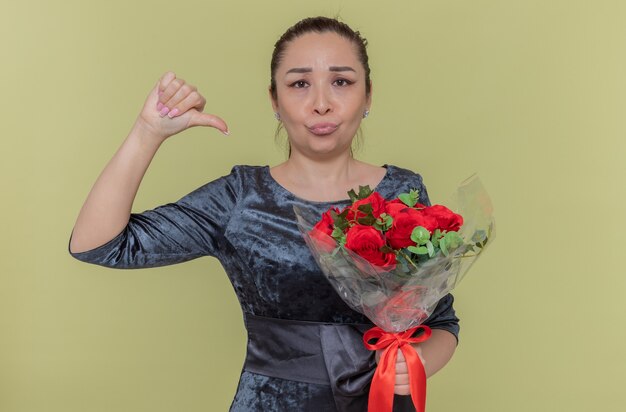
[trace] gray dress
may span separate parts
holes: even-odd
[[[363,332],[373,326],[366,317],[347,306],[324,277],[297,228],[293,205],[309,209],[320,215],[331,206],[343,207],[351,203],[348,199],[335,202],[316,202],[300,199],[277,183],[269,173],[269,166],[237,165],[226,175],[203,185],[180,199],[140,213],[132,213],[125,229],[110,241],[89,251],[69,254],[80,261],[118,269],[134,269],[170,265],[205,256],[214,256],[221,262],[241,305],[248,336],[247,355],[230,411],[328,411],[355,412],[366,411],[369,386],[376,366],[373,352],[366,350],[362,341]],[[394,165],[386,165],[386,174],[375,190],[388,200],[415,187],[420,190],[420,203],[430,205],[426,189],[419,174]],[[459,326],[453,307],[453,296],[449,294],[442,298],[433,313],[424,323],[432,328],[445,329],[458,338]],[[394,411],[415,411],[408,396],[395,396]]]

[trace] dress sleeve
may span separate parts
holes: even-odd
[[[432,314],[423,323],[433,329],[442,329],[446,330],[454,335],[458,345],[460,328],[459,325],[459,318],[457,317],[453,306],[454,298],[452,294],[449,293],[440,299]],[[420,174],[416,174],[418,180],[419,198],[419,202],[427,206],[431,206],[431,204],[426,187]]]
[[[173,203],[168,203],[140,213],[131,213],[127,226],[115,237],[106,243],[88,251],[74,253],[70,251],[69,247],[73,233],[73,229],[67,246],[70,255],[80,261],[111,268],[132,269],[156,267],[170,265],[187,261],[203,256],[218,256],[224,239],[224,232],[241,193],[242,182],[240,166],[234,166],[229,175],[223,176],[200,187]]]
[[[453,306],[454,298],[452,294],[449,293],[442,298],[441,298],[433,312],[423,323],[424,325],[428,326],[432,329],[443,329],[451,333],[455,336],[458,346],[460,326],[459,325],[459,319],[456,315]]]

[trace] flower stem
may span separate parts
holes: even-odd
[[[403,257],[411,264],[417,269],[418,269],[418,267],[409,257],[409,256],[404,253],[400,250],[397,252]]]

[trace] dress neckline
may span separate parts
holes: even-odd
[[[266,164],[263,168],[265,173],[266,177],[271,184],[290,197],[301,202],[310,204],[315,205],[321,205],[338,204],[351,202],[350,198],[331,201],[315,201],[302,198],[296,195],[288,190],[277,181],[273,177],[270,172],[270,166]],[[390,176],[393,166],[388,164],[384,164],[380,167],[384,167],[386,170],[385,174],[372,191],[376,191],[380,192],[382,186],[386,183]],[[354,188],[355,190],[358,188]]]

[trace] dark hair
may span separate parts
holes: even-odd
[[[368,43],[366,39],[360,35],[359,31],[355,31],[346,24],[335,18],[320,16],[306,18],[298,22],[287,30],[279,39],[275,44],[270,67],[271,72],[270,91],[274,100],[278,101],[275,76],[277,68],[281,61],[286,49],[287,43],[305,34],[312,32],[318,33],[333,32],[351,41],[355,46],[357,50],[357,55],[365,71],[365,92],[368,97],[371,91],[370,76],[370,70],[366,48]],[[275,136],[277,138],[281,128],[281,124],[279,124]],[[289,146],[289,156],[291,152],[291,148]],[[358,136],[360,132],[360,127],[357,135]]]

